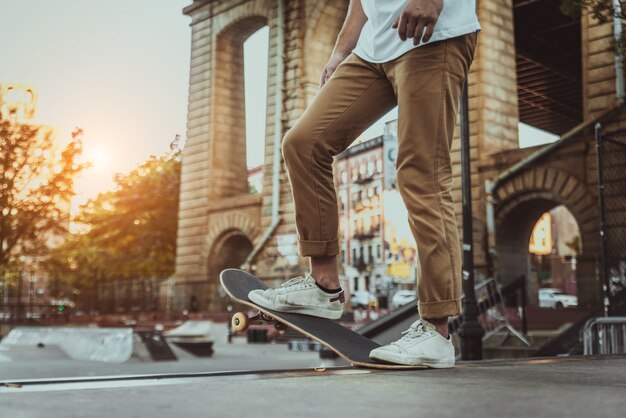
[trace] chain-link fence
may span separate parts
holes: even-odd
[[[16,282],[8,286],[0,277],[0,323],[51,322],[65,322],[69,315],[112,314],[127,314],[164,312],[166,308],[162,302],[161,285],[164,279],[150,278],[116,280],[108,282],[95,283],[78,291],[64,288],[59,291],[54,280],[47,283],[48,289],[44,292],[37,292],[33,282],[28,274],[21,274]],[[193,312],[193,305],[187,308]]]
[[[598,132],[597,138],[598,152],[598,162],[600,194],[602,242],[602,257],[604,281],[608,294],[613,295],[626,287],[626,129],[608,132]]]

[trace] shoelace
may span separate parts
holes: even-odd
[[[424,325],[420,320],[415,327],[413,325],[407,330],[402,332],[402,337],[393,344],[398,344],[404,342],[408,340],[418,339],[429,336],[433,333],[424,327]]]
[[[297,286],[299,284],[303,284],[306,278],[299,276],[289,280],[283,284],[282,283],[281,287],[285,288],[293,286]]]

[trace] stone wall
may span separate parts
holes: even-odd
[[[280,129],[279,138],[292,126],[317,93],[320,72],[331,52],[349,3],[326,0],[284,0],[284,46],[280,52],[277,47],[277,2],[268,0],[196,0],[184,10],[191,17],[192,43],[187,141],[183,159],[176,274],[177,285],[215,282],[215,261],[211,243],[224,233],[236,229],[254,244],[259,244],[264,231],[271,225],[272,175],[275,129]],[[487,200],[485,181],[495,177],[532,151],[518,150],[518,107],[515,41],[512,0],[479,0],[478,14],[482,30],[469,78],[471,153],[475,264],[479,274],[490,274],[489,239],[486,220]],[[246,37],[264,25],[270,27],[267,117],[263,189],[261,194],[251,199],[247,194],[245,159],[245,133],[243,113],[242,44]],[[615,104],[613,54],[611,47],[611,25],[598,23],[588,16],[582,18],[584,118],[588,120],[599,115]],[[260,250],[252,266],[256,274],[265,279],[283,279],[306,268],[305,259],[295,264],[286,262],[277,245],[277,237],[293,237],[295,233],[294,209],[286,173],[281,163],[280,172],[280,224]],[[571,150],[566,146],[562,151],[574,159],[548,159],[550,169],[566,173],[592,192],[584,199],[591,199],[596,183],[594,149],[577,146]],[[453,193],[461,229],[461,178],[459,129],[452,146],[453,170]],[[510,187],[546,188],[546,184],[536,182],[549,171],[534,171],[515,179]],[[570,179],[561,185],[552,184],[553,198],[568,202],[575,198]],[[278,57],[284,59],[283,81],[280,91],[282,109],[274,108]],[[239,227],[225,226],[220,217],[241,220]],[[592,227],[586,222],[590,212],[578,219],[587,235]],[[573,173],[562,165],[572,164],[575,170],[584,165],[580,174]],[[276,110],[281,112],[279,127],[274,122]],[[209,211],[221,201],[225,202],[219,211]],[[497,195],[502,202],[514,196]],[[622,125],[620,117],[610,127]]]

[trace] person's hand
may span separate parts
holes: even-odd
[[[392,28],[397,29],[398,34],[402,41],[413,38],[413,44],[416,45],[421,41],[428,42],[432,36],[436,24],[443,8],[443,0],[410,0],[400,15],[396,18],[392,24]]]
[[[324,85],[334,72],[339,65],[346,59],[349,54],[346,54],[338,52],[334,52],[327,63],[324,67],[321,74],[320,81],[320,88],[324,86]]]

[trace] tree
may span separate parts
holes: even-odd
[[[615,16],[619,18],[624,19],[626,11],[624,1],[620,0],[621,10],[617,14],[614,7],[614,0],[561,0],[561,9],[564,14],[574,17],[579,16],[583,10],[591,13],[595,18],[601,22],[606,22]]]
[[[85,168],[84,164],[77,163],[82,151],[82,130],[78,129],[72,133],[72,140],[63,148],[58,147],[54,133],[50,128],[0,119],[0,277],[6,277],[8,273],[17,269],[24,258],[36,258],[45,256],[54,242],[54,237],[66,234],[69,224],[69,202],[74,193],[73,182],[75,175]]]
[[[116,175],[116,186],[113,190],[99,195],[85,204],[74,221],[83,226],[83,231],[71,234],[64,244],[54,251],[48,261],[48,266],[61,274],[77,289],[91,289],[96,283],[122,279],[152,278],[164,278],[174,273],[178,206],[180,186],[180,153],[176,150],[161,157],[153,157],[127,175]]]

